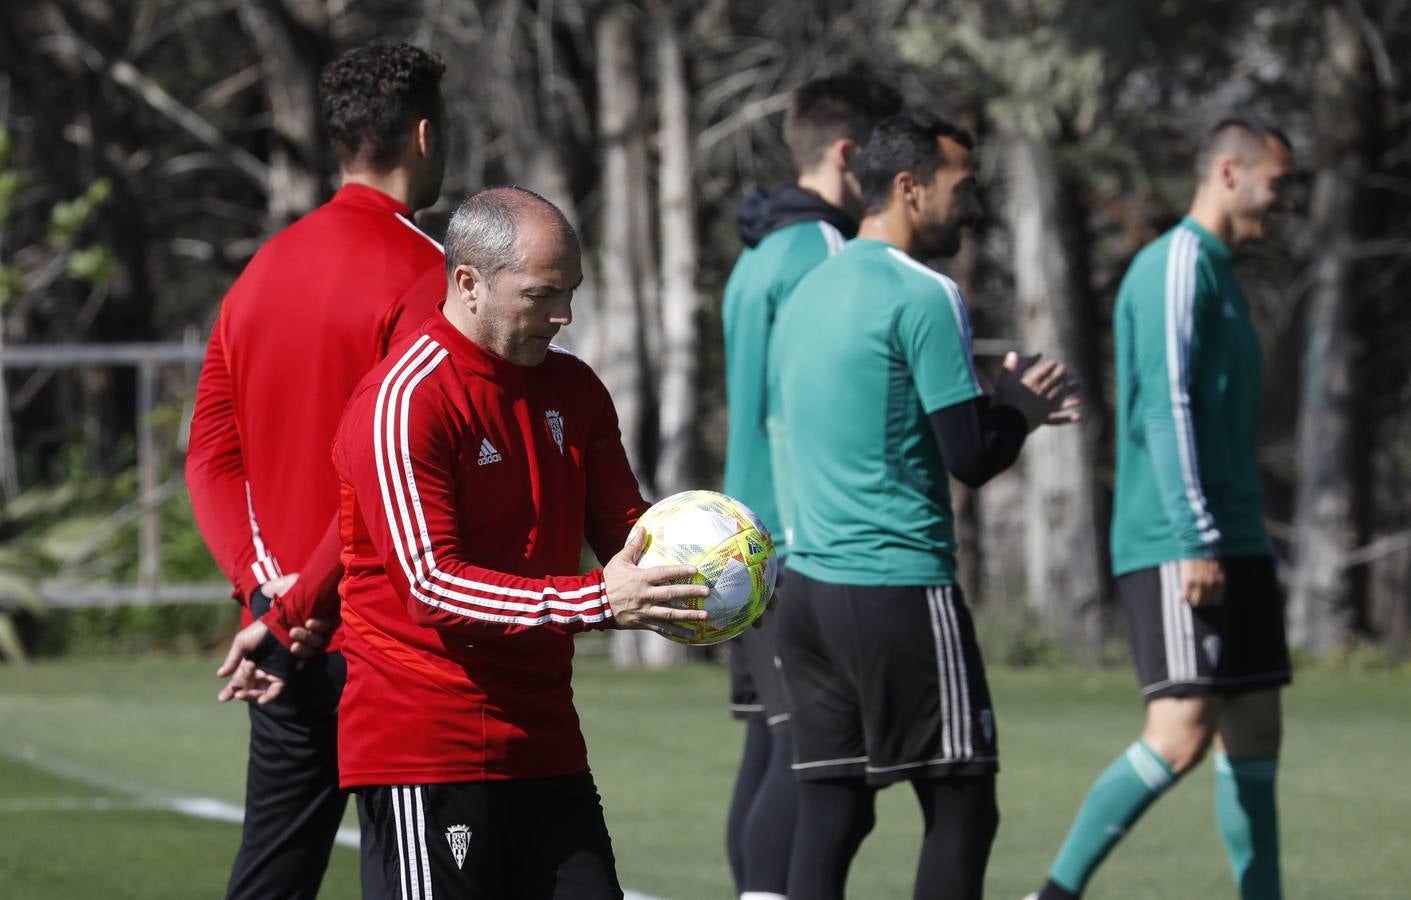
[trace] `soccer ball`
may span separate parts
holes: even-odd
[[[695,490],[672,495],[651,506],[637,522],[646,531],[646,546],[639,565],[643,567],[679,564],[695,565],[699,574],[680,583],[706,584],[712,589],[708,597],[672,602],[676,606],[706,610],[711,614],[705,620],[676,623],[694,632],[691,638],[671,637],[679,642],[697,645],[715,644],[730,639],[749,627],[767,607],[775,586],[777,567],[774,545],[767,529],[753,512],[737,500],[713,491]]]

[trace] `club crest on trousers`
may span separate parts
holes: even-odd
[[[446,833],[447,839],[458,869],[462,869],[468,850],[469,841],[472,833],[466,824],[458,824],[449,827]]]

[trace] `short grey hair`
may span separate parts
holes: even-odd
[[[517,186],[501,186],[482,190],[466,198],[455,211],[448,225],[445,241],[446,268],[450,278],[458,266],[471,265],[487,279],[518,265],[517,239],[520,225],[527,215],[536,210],[548,214],[549,221],[556,225],[565,239],[577,243],[576,232],[560,209],[539,194]]]

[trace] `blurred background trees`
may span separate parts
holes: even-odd
[[[777,186],[791,178],[777,128],[791,88],[811,77],[861,68],[896,82],[910,101],[963,122],[979,136],[990,221],[957,258],[939,263],[966,288],[978,335],[1071,361],[1090,388],[1091,414],[1081,428],[1037,434],[1020,467],[973,496],[958,489],[967,588],[986,619],[1015,628],[1012,662],[1050,646],[1095,659],[1116,628],[1105,554],[1112,462],[1110,309],[1124,268],[1138,249],[1181,216],[1190,197],[1192,150],[1203,128],[1230,111],[1264,114],[1289,130],[1307,179],[1304,200],[1271,240],[1239,264],[1264,342],[1267,403],[1262,457],[1269,519],[1290,597],[1290,632],[1298,645],[1319,655],[1370,639],[1405,647],[1411,638],[1411,80],[1411,5],[1404,0],[1128,3],[1117,0],[896,0],[757,3],[665,0],[8,0],[0,17],[0,344],[200,339],[207,333],[223,291],[266,236],[332,193],[333,158],[318,125],[316,73],[339,50],[370,39],[408,39],[443,55],[452,146],[443,200],[421,222],[436,237],[456,200],[482,185],[513,182],[538,190],[563,207],[584,234],[586,279],[565,341],[595,365],[615,394],[632,462],[650,496],[719,483],[725,422],[718,306],[723,282],[739,249],[734,209],[750,185]],[[10,549],[35,536],[33,492],[89,484],[73,498],[119,497],[135,463],[132,369],[6,370],[0,389],[0,537]],[[194,372],[169,366],[159,383],[173,474]],[[203,571],[187,515],[174,511],[165,565]],[[89,573],[112,578],[132,568],[105,536],[110,564]]]

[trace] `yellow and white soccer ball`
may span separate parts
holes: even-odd
[[[651,506],[637,522],[646,532],[646,546],[639,564],[644,567],[678,564],[696,565],[699,575],[689,581],[711,587],[709,597],[673,602],[679,606],[707,610],[710,614],[706,620],[677,623],[694,632],[690,639],[671,638],[680,642],[698,645],[719,643],[742,633],[765,611],[774,590],[777,573],[775,547],[767,529],[750,509],[735,499],[713,491],[695,490],[672,495]]]

